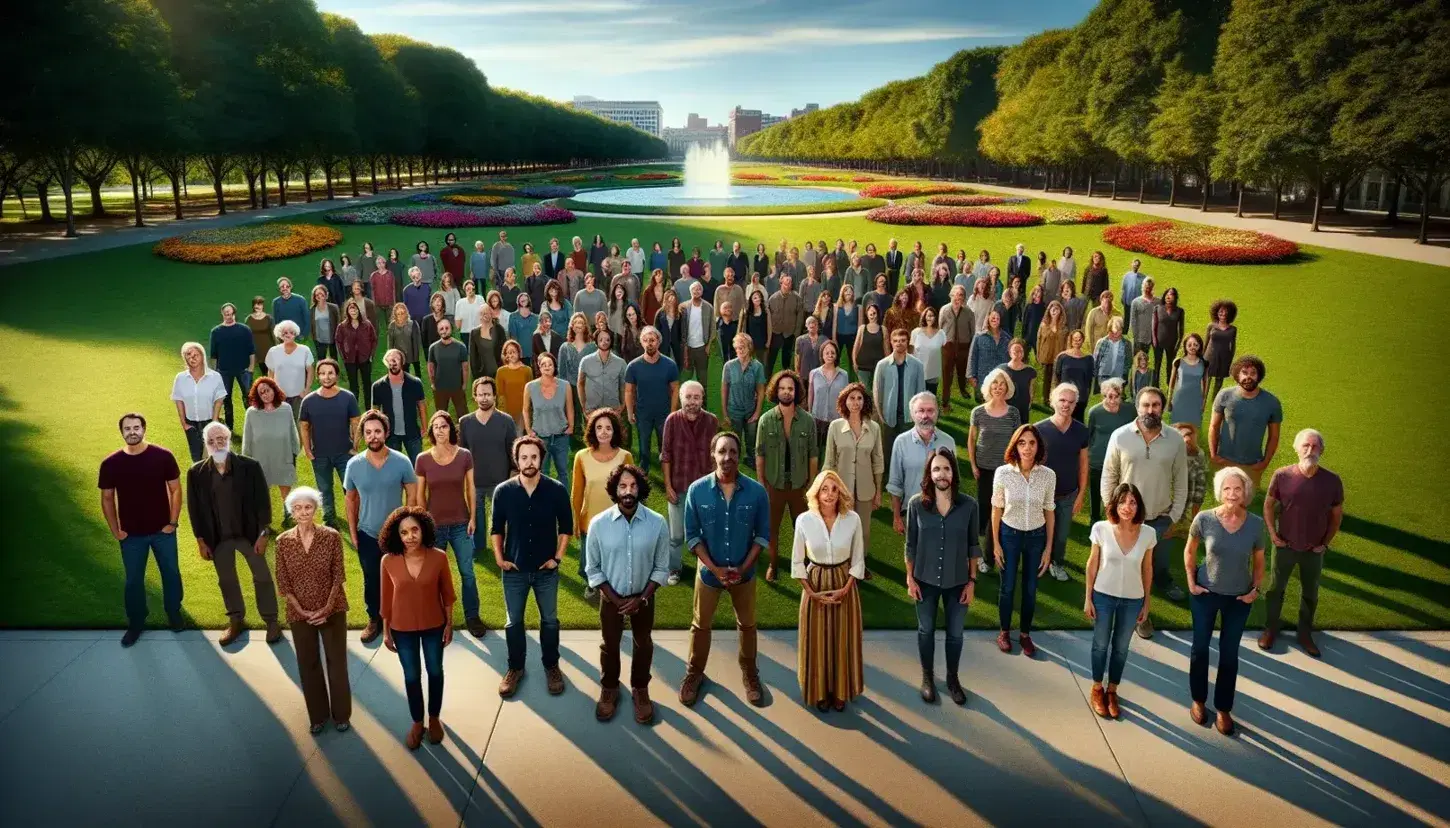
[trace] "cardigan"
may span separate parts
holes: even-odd
[[[271,524],[271,498],[260,463],[243,455],[230,453],[227,462],[234,494],[240,500],[236,507],[240,516],[242,536],[253,544]],[[195,536],[214,550],[223,539],[217,518],[211,481],[216,468],[211,458],[205,458],[188,469],[186,498],[189,516]]]

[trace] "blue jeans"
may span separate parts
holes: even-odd
[[[567,495],[571,485],[572,469],[570,457],[570,437],[568,433],[546,437],[541,436],[545,450],[540,465],[540,474],[546,474],[548,465],[551,459],[555,469],[555,478],[563,484]]]
[[[1116,685],[1120,683],[1129,652],[1129,647],[1138,616],[1144,602],[1143,598],[1130,599],[1114,597],[1094,589],[1092,599],[1096,613],[1091,654],[1092,675],[1094,683],[1101,683],[1106,668],[1109,685]]]
[[[490,532],[491,504],[493,489],[489,487],[480,487],[475,490],[478,503],[476,511],[477,519],[474,533],[472,539],[475,558],[481,550],[491,558],[492,551]]]
[[[1039,569],[1046,542],[1046,526],[1030,531],[1017,530],[1003,523],[999,529],[1004,556],[1004,568],[1001,574],[1001,586],[999,592],[999,626],[1002,631],[1010,631],[1019,562],[1022,570],[1022,597],[1020,615],[1020,629],[1023,634],[1031,634]]]
[[[758,427],[758,419],[752,422],[747,422],[748,418],[752,415],[753,411],[738,415],[732,412],[728,414],[729,428],[738,435],[742,443],[741,462],[749,469],[754,469],[754,451],[756,444],[756,434]]]
[[[1165,590],[1173,584],[1171,573],[1171,562],[1173,557],[1169,552],[1162,536],[1173,526],[1173,521],[1166,515],[1145,521],[1145,525],[1151,526],[1155,531],[1159,539],[1159,543],[1153,551],[1153,582],[1155,587]]]
[[[923,598],[915,604],[917,620],[917,638],[920,662],[924,671],[934,672],[935,633],[938,604],[942,605],[945,612],[945,643],[946,667],[948,676],[957,674],[963,645],[963,630],[968,607],[959,601],[966,584],[946,588],[942,588],[917,581]]]
[[[245,411],[247,406],[246,399],[252,385],[252,371],[244,370],[239,372],[220,371],[226,394],[224,401],[224,421],[229,428],[233,428],[234,418],[234,411],[232,393],[232,387],[234,383],[238,386],[242,402],[242,407]]]
[[[663,445],[663,427],[668,411],[658,411],[650,413],[646,413],[637,409],[636,427],[639,441],[639,451],[635,455],[636,460],[642,470],[648,474],[650,467],[651,454],[650,449],[652,436],[662,452]]]
[[[1190,687],[1192,699],[1198,702],[1207,702],[1209,647],[1216,620],[1222,616],[1222,627],[1219,638],[1219,656],[1213,705],[1219,712],[1230,713],[1233,707],[1239,658],[1240,641],[1252,607],[1236,597],[1209,592],[1201,595],[1190,595],[1190,607],[1193,625],[1193,638],[1190,655]]]
[[[526,571],[503,571],[502,578],[507,617],[505,632],[509,669],[524,669],[527,649],[527,640],[525,626],[525,610],[529,593],[533,592],[540,616],[540,634],[543,664],[546,668],[555,667],[559,661],[559,622],[557,612],[557,599],[559,584],[558,569]]]
[[[377,538],[359,529],[358,534],[357,554],[364,581],[364,601],[369,620],[374,621],[380,619],[380,569],[382,552]]]
[[[325,521],[331,522],[336,519],[335,501],[332,480],[335,471],[339,486],[344,484],[346,466],[352,455],[347,453],[333,455],[317,455],[311,462],[317,487],[321,494]]]
[[[461,598],[465,619],[477,618],[479,611],[479,598],[474,568],[475,548],[474,538],[467,532],[469,526],[465,523],[436,526],[436,548],[446,550],[450,545],[455,556],[461,584]]]
[[[1054,521],[1054,530],[1051,561],[1055,564],[1060,565],[1064,563],[1067,543],[1073,518],[1072,509],[1078,492],[1074,491],[1055,499]]]
[[[410,462],[414,462],[422,450],[422,444],[421,437],[406,437],[398,435],[390,435],[385,442],[388,447],[406,454]]]
[[[125,576],[124,585],[124,603],[129,629],[144,629],[148,613],[145,579],[149,555],[154,553],[161,578],[164,608],[169,617],[180,612],[183,596],[183,584],[179,570],[176,534],[158,533],[149,535],[132,535],[119,542]]]
[[[406,695],[412,720],[416,723],[423,722],[424,706],[421,678],[425,665],[429,680],[427,709],[429,717],[436,718],[440,715],[444,688],[442,626],[431,630],[413,631],[391,631],[403,671]]]

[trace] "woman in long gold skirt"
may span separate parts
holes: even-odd
[[[807,493],[808,510],[796,518],[791,575],[801,582],[802,594],[799,619],[798,678],[805,703],[814,705],[823,712],[832,707],[839,711],[864,690],[862,651],[862,615],[857,582],[865,577],[864,539],[860,519],[852,509],[851,497],[840,477],[833,470],[821,471]]]

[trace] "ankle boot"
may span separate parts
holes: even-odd
[[[920,690],[920,694],[923,701],[929,703],[935,703],[938,699],[935,684],[935,680],[934,671],[923,669],[922,680]]]

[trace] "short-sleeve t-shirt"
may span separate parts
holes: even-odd
[[[977,467],[983,469],[995,469],[1003,465],[1006,450],[1016,429],[1021,425],[1020,414],[1015,407],[1008,405],[1003,416],[991,416],[985,404],[973,408],[970,417],[970,425],[978,429],[975,458]],[[1072,480],[1076,480],[1075,472]]]
[[[306,392],[306,370],[315,362],[310,348],[299,344],[290,355],[285,352],[285,345],[279,344],[271,348],[266,355],[265,364],[275,377],[285,396],[289,398],[302,397]]]
[[[1244,397],[1238,387],[1232,387],[1221,390],[1213,403],[1213,412],[1223,415],[1223,426],[1220,432],[1219,453],[1226,461],[1242,464],[1254,464],[1263,460],[1264,439],[1269,423],[1282,423],[1283,415],[1281,404],[1277,397],[1267,391],[1261,390],[1252,398]]]
[[[629,362],[625,375],[626,385],[635,385],[636,414],[658,415],[662,416],[668,414],[670,406],[669,384],[679,381],[679,371],[675,362],[668,357],[661,355],[655,363],[651,364],[642,355]]]
[[[1071,419],[1067,430],[1061,432],[1049,417],[1036,423],[1036,427],[1046,448],[1047,455],[1045,465],[1054,471],[1056,478],[1055,498],[1062,498],[1077,491],[1079,479],[1079,453],[1090,446],[1090,434],[1086,425],[1075,419]]]
[[[1238,596],[1247,593],[1252,587],[1252,559],[1254,551],[1265,548],[1264,536],[1265,524],[1262,517],[1251,512],[1246,513],[1244,520],[1237,532],[1228,532],[1213,509],[1196,514],[1190,528],[1190,537],[1199,538],[1206,552],[1204,562],[1198,568],[1196,578],[1197,584],[1219,595]]]
[[[723,379],[729,386],[726,414],[734,418],[741,418],[752,414],[756,407],[756,393],[758,388],[764,385],[764,369],[759,361],[751,359],[748,366],[742,366],[738,359],[732,359],[724,366]]]
[[[1306,476],[1295,464],[1277,470],[1271,479],[1268,493],[1278,504],[1277,523],[1278,535],[1289,547],[1297,551],[1310,551],[1323,544],[1328,533],[1332,510],[1342,504],[1344,497],[1343,484],[1338,475],[1320,466],[1312,477]]]
[[[180,478],[180,471],[174,456],[170,451],[155,445],[148,445],[141,453],[133,455],[123,449],[115,451],[104,459],[99,468],[98,488],[116,490],[118,519],[122,530],[132,537],[159,533],[170,521],[170,503],[166,483]]]
[[[368,460],[368,452],[359,453],[349,460],[344,478],[344,489],[349,492],[358,491],[360,499],[358,530],[376,538],[388,516],[403,503],[403,485],[418,482],[413,466],[404,454],[388,448],[388,456],[381,468],[374,467]]]
[[[349,454],[353,449],[353,441],[349,424],[351,419],[361,416],[356,397],[349,391],[341,389],[331,398],[324,397],[319,390],[310,393],[302,400],[299,421],[309,423],[313,455],[320,457],[330,457],[342,454]]]
[[[467,347],[459,340],[453,339],[449,342],[438,341],[429,346],[427,358],[429,364],[435,367],[435,375],[433,385],[436,390],[460,390],[463,385],[463,368],[468,362]]]
[[[464,493],[464,485],[473,467],[472,455],[467,449],[459,448],[453,460],[447,464],[440,464],[429,451],[419,454],[415,462],[415,473],[427,481],[427,508],[438,526],[449,526],[468,523],[469,513]]]

